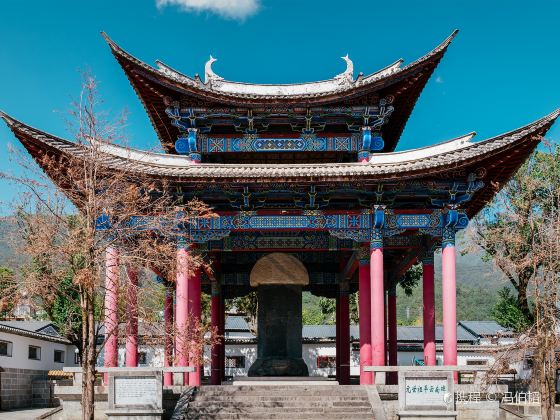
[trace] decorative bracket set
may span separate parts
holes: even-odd
[[[315,230],[328,231],[330,235],[342,239],[348,239],[362,243],[371,243],[372,247],[382,247],[384,238],[399,235],[408,230],[416,230],[421,233],[439,237],[448,242],[453,239],[457,230],[464,229],[468,224],[468,217],[464,211],[451,209],[441,210],[434,210],[430,213],[396,213],[392,210],[376,208],[371,210],[365,210],[359,213],[343,214],[324,213],[320,211],[304,211],[299,214],[276,215],[262,214],[255,212],[242,212],[232,215],[220,215],[215,218],[198,220],[192,225],[187,227],[188,231],[187,235],[194,243],[202,243],[212,240],[219,240],[227,236],[232,232],[259,232],[275,230],[294,230],[298,232],[302,230]]]
[[[380,132],[381,126],[387,123],[394,110],[392,95],[379,100],[379,104],[375,106],[355,107],[317,108],[255,109],[256,110],[196,108],[181,109],[179,103],[173,101],[166,109],[166,113],[174,126],[178,128],[181,134],[174,144],[177,153],[187,155],[195,162],[200,162],[200,154],[240,152],[303,152],[324,151],[357,152],[359,161],[369,159],[370,153],[383,150],[384,142]],[[299,133],[299,137],[269,138],[259,136],[260,132],[265,132],[270,124],[289,124],[293,133]],[[243,133],[243,137],[217,137],[209,135],[214,124],[226,124]],[[317,132],[323,131],[328,124],[340,124],[345,123],[348,127],[348,133],[341,136],[318,136]],[[347,123],[349,117],[353,122]]]

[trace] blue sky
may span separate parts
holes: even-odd
[[[101,82],[101,90],[107,110],[117,113],[125,108],[130,112],[127,131],[134,148],[153,148],[158,141],[140,103],[100,34],[103,29],[125,49],[151,65],[158,59],[187,74],[203,73],[209,53],[220,59],[213,67],[219,75],[231,80],[268,83],[290,83],[330,78],[345,68],[340,56],[349,53],[356,72],[370,73],[402,57],[407,63],[414,60],[433,48],[456,28],[461,30],[419,100],[399,144],[399,150],[428,145],[472,131],[478,131],[478,140],[505,132],[545,115],[560,106],[560,1],[479,0],[459,1],[403,0],[399,1],[261,0],[183,0],[85,1],[3,0],[0,18],[0,109],[27,123],[57,135],[66,136],[65,112],[80,89],[79,69],[89,67]],[[0,125],[1,171],[15,170],[7,156],[7,145],[17,143],[5,125]],[[16,187],[0,183],[0,202],[11,201]],[[560,124],[555,125],[548,137],[560,140]]]

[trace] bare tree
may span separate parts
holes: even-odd
[[[510,360],[516,355],[524,357],[529,353],[533,358],[533,369],[532,388],[539,391],[541,396],[541,411],[544,419],[554,419],[556,365],[556,349],[558,345],[558,290],[560,283],[560,146],[548,143],[548,151],[536,151],[514,177],[496,196],[492,204],[474,222],[471,236],[474,242],[486,252],[511,282],[518,294],[518,305],[529,321],[529,328],[523,332],[518,343],[509,350]]]
[[[28,159],[17,159],[26,171],[24,176],[1,176],[26,187],[18,205],[19,222],[24,239],[22,251],[31,258],[20,286],[46,305],[62,295],[75,301],[81,331],[79,335],[83,375],[82,392],[82,419],[94,419],[95,365],[101,348],[96,345],[103,323],[105,285],[103,281],[105,270],[105,258],[108,251],[118,248],[120,266],[139,271],[147,267],[157,269],[170,281],[175,280],[177,270],[191,271],[199,269],[204,263],[203,256],[191,253],[178,264],[176,259],[177,239],[180,235],[184,246],[189,246],[188,226],[194,219],[214,217],[209,208],[200,201],[183,202],[175,189],[163,180],[141,176],[125,167],[116,169],[108,167],[106,148],[108,144],[125,141],[122,131],[124,119],[110,120],[99,109],[101,104],[95,79],[86,73],[80,97],[72,107],[70,121],[79,153],[46,154],[38,159],[44,174]],[[178,330],[174,333],[185,335],[191,363],[201,365],[205,336],[208,331],[199,321],[191,318],[184,332]],[[147,283],[141,288],[127,280],[119,288],[138,288],[140,303],[138,316],[144,322],[158,324],[153,310],[163,303],[150,301],[150,297],[163,295],[152,292]],[[118,327],[111,329],[105,326],[105,343],[111,336],[119,333]],[[71,282],[63,282],[70,276]]]

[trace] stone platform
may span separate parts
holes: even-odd
[[[241,386],[245,385],[252,386],[288,385],[301,386],[308,386],[319,385],[321,386],[330,385],[334,386],[339,385],[338,381],[322,377],[234,377],[231,384],[235,386]]]
[[[188,419],[288,419],[292,420],[331,419],[370,419],[374,417],[367,390],[360,386],[349,386],[327,385],[322,381],[311,381],[304,385],[292,380],[292,384],[273,385],[269,382],[249,381],[251,385],[211,386],[204,386],[197,390],[184,415]]]

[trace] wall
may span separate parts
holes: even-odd
[[[304,343],[302,349],[302,357],[308,367],[310,376],[331,377],[336,375],[335,368],[317,368],[317,356],[336,356],[335,343],[326,343]],[[226,356],[245,356],[245,368],[226,368],[226,376],[246,376],[251,365],[256,359],[256,344],[227,344],[226,349]],[[139,346],[139,352],[146,352],[146,366],[163,366],[163,346]],[[487,360],[490,366],[494,360],[493,355],[468,351],[458,351],[458,365],[465,365],[472,360]],[[399,351],[397,356],[399,366],[412,366],[414,359],[423,360],[423,351]],[[359,376],[359,351],[351,351],[351,374],[353,376]],[[206,346],[205,351],[204,376],[210,376],[210,348]],[[122,344],[119,348],[119,366],[125,366],[125,348]],[[523,362],[511,364],[519,372],[519,376],[523,376]],[[438,365],[443,365],[443,353],[439,351],[436,355]],[[103,351],[98,358],[98,366],[103,366]]]
[[[336,375],[336,368],[317,368],[317,357],[324,356],[336,357],[336,348],[334,343],[320,343],[318,344],[303,344],[302,357],[308,367],[310,376],[320,376],[327,377]]]
[[[47,371],[43,370],[18,369],[14,368],[4,368],[4,372],[0,372],[0,408],[3,410],[32,407],[48,407],[50,396],[50,386],[47,379]]]
[[[50,399],[50,385],[47,378],[48,370],[60,370],[65,366],[75,366],[74,361],[75,350],[74,346],[1,332],[0,340],[10,341],[12,345],[12,356],[0,356],[0,366],[4,371],[0,373],[0,403],[3,410],[16,408],[37,407],[48,407]],[[33,360],[28,358],[28,345],[41,347],[41,360]],[[65,352],[65,363],[58,363],[54,361],[54,350],[61,350]]]
[[[244,345],[240,344],[234,344],[230,345],[226,345],[225,351],[226,357],[231,356],[245,356],[245,368],[225,368],[225,375],[233,377],[240,376],[247,376],[248,371],[251,365],[256,361],[257,357],[257,348],[256,344],[248,344]]]
[[[0,367],[5,368],[13,368],[37,370],[60,370],[65,366],[75,366],[74,362],[75,346],[58,343],[12,334],[2,332],[0,335],[0,340],[3,340],[12,342],[12,357],[0,356]],[[31,345],[41,347],[41,360],[32,360],[28,358],[28,346]],[[65,363],[58,363],[54,362],[54,350],[61,350],[65,352]]]

